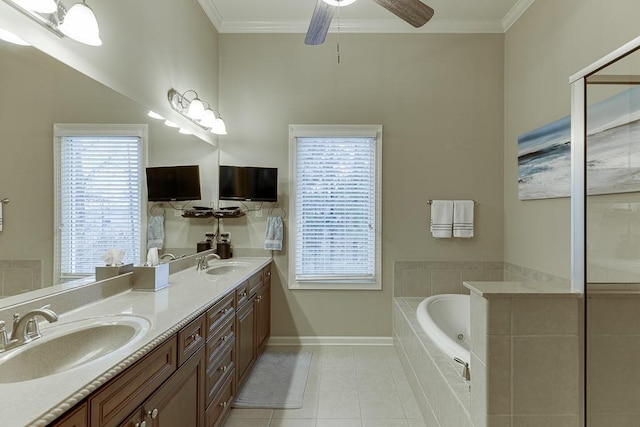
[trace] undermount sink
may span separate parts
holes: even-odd
[[[246,262],[238,261],[220,261],[216,262],[206,270],[206,274],[213,275],[221,275],[229,273],[238,272],[242,272],[252,265]]]
[[[140,339],[150,327],[150,322],[145,318],[132,315],[112,315],[59,324],[54,324],[50,327],[42,328],[42,337],[34,341],[0,354],[0,383],[9,383],[26,381],[40,378],[71,370],[95,361]]]

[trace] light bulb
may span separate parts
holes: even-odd
[[[206,128],[212,128],[216,119],[216,115],[215,115],[214,111],[209,108],[207,108],[204,112],[204,113],[200,122],[201,125]]]
[[[151,110],[150,110],[147,115],[153,119],[164,120],[164,117],[163,117],[157,113]]]
[[[211,132],[218,135],[226,135],[227,133],[226,126],[224,122],[221,118],[216,118],[212,127]]]
[[[7,30],[0,28],[0,39],[14,44],[25,46],[30,46],[30,44],[20,38],[13,33]]]
[[[355,2],[357,0],[322,0],[326,3],[333,6],[337,6],[340,7],[349,5]]]
[[[39,13],[47,14],[51,14],[57,12],[57,6],[55,0],[13,0],[16,4],[24,9]]]
[[[67,12],[63,21],[59,26],[60,31],[67,36],[81,43],[93,46],[100,46],[102,42],[99,36],[99,27],[95,15],[90,7],[83,3],[75,3]]]
[[[194,120],[200,120],[203,116],[205,112],[204,104],[196,96],[190,103],[188,110],[187,115]]]

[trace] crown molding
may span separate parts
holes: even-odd
[[[503,28],[503,32],[506,33],[510,28],[526,11],[534,2],[536,0],[519,0],[511,9],[505,16],[502,21]]]
[[[434,19],[424,26],[417,29],[400,20],[349,20],[341,19],[339,23],[334,21],[330,28],[329,32],[337,32],[339,27],[340,33],[503,33],[503,22],[496,20],[469,20],[465,21],[441,20]],[[296,21],[225,21],[217,28],[220,33],[306,33],[310,22],[306,20]]]
[[[414,28],[399,19],[377,20],[340,20],[339,26],[342,33],[504,33],[522,16],[535,0],[519,0],[501,20],[442,20],[434,18],[426,25],[420,28]],[[224,21],[212,0],[197,0],[219,33],[306,33],[309,25],[309,20],[279,21]],[[334,21],[330,28],[330,32],[338,32],[338,23]]]
[[[214,26],[219,32],[223,24],[223,19],[219,12],[215,6],[212,0],[198,0],[198,2]]]

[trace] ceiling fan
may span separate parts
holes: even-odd
[[[333,17],[338,8],[352,3],[356,0],[317,0],[315,7],[305,39],[305,44],[310,45],[318,45],[324,42]],[[422,26],[431,19],[434,14],[434,10],[419,0],[372,0],[408,23],[417,28]]]

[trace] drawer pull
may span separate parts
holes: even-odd
[[[190,336],[191,340],[196,341],[200,339],[200,334],[198,333],[196,333]]]
[[[220,340],[221,341],[226,341],[228,339],[228,335],[225,335],[221,337]]]
[[[226,372],[228,368],[226,365],[223,366],[218,369],[223,372]]]
[[[227,404],[228,404],[227,401],[223,401],[225,402],[220,403],[220,406],[224,408],[226,408]]]
[[[257,296],[257,302],[260,302],[262,298],[262,296]]]
[[[224,315],[225,314],[229,311],[229,308],[224,308],[220,313]]]
[[[141,421],[143,422],[137,423],[133,426],[135,427],[146,427],[146,421]]]
[[[147,415],[153,419],[156,419],[158,414],[158,410],[159,409],[155,408],[152,410],[147,412]]]
[[[245,292],[242,292],[241,297],[247,297],[247,291],[243,291]]]

